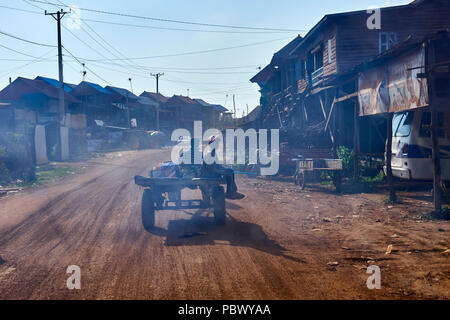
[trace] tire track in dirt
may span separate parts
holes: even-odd
[[[370,299],[405,298],[402,289],[419,290],[411,297],[448,296],[448,274],[443,271],[449,266],[447,258],[435,250],[448,244],[448,224],[431,222],[422,225],[386,209],[381,203],[382,195],[338,195],[326,189],[299,191],[292,183],[273,180],[238,178],[238,185],[247,198],[242,201],[227,201],[227,225],[219,228],[212,223],[212,217],[177,211],[156,212],[156,228],[147,232],[142,226],[140,211],[141,190],[133,181],[134,174],[143,174],[159,162],[170,158],[169,151],[123,152],[123,157],[111,156],[102,161],[96,161],[91,169],[52,185],[27,192],[0,203],[8,209],[18,210],[17,215],[30,215],[8,228],[2,228],[11,216],[0,217],[0,257],[0,298],[7,299]],[[361,256],[374,256],[387,274],[383,281],[390,281],[380,292],[367,290],[365,271],[352,266],[367,263]],[[82,273],[82,290],[69,291],[66,287],[66,267],[73,264],[80,266]],[[383,251],[387,241],[397,241],[400,250],[387,257]],[[420,251],[409,254],[404,250],[413,243]],[[406,272],[411,265],[415,266],[412,280]],[[327,266],[329,261],[339,261],[338,267]],[[49,201],[26,201],[42,196]],[[183,196],[199,195],[188,189]],[[431,235],[439,228],[446,229],[437,235]],[[22,198],[23,208],[16,204]],[[400,237],[393,240],[394,233]]]

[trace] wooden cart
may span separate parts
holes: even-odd
[[[222,179],[210,178],[148,178],[140,176],[135,176],[135,183],[145,188],[143,194],[141,207],[142,221],[144,228],[148,229],[154,227],[155,221],[155,210],[175,210],[198,209],[205,209],[212,208],[214,211],[214,216],[215,220],[218,225],[224,225],[226,221],[225,196]],[[193,190],[200,189],[202,193],[202,199],[184,200],[181,199],[181,190],[188,188]]]
[[[294,176],[294,180],[295,184],[301,186],[302,189],[305,189],[307,182],[313,178],[314,172],[318,172],[322,171],[331,172],[331,176],[335,187],[337,192],[341,192],[342,182],[342,168],[343,168],[341,159],[317,158],[306,158],[302,155],[300,155],[296,158],[292,160],[296,162],[296,170]]]

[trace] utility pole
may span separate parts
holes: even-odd
[[[236,112],[236,107],[235,100],[235,96],[233,93],[233,105],[234,113],[234,117],[235,119],[237,115]]]
[[[127,91],[126,98],[126,107],[127,123],[127,127],[130,128],[131,128],[131,120],[130,111],[129,100],[128,93]],[[128,78],[129,83],[130,82],[131,91],[133,94],[132,78]]]
[[[159,93],[159,78],[162,76],[164,76],[164,73],[157,73],[155,74],[151,73],[150,75],[156,78],[156,93]]]
[[[234,116],[234,127],[236,127],[236,120],[237,116],[236,111],[235,96],[233,93],[233,100]]]
[[[394,181],[392,170],[392,141],[393,127],[392,129],[393,123],[393,113],[387,113],[387,133],[386,156],[386,167],[387,179],[389,191],[389,201],[392,202],[396,202],[397,200],[396,194],[395,191]]]
[[[67,159],[63,154],[63,145],[61,131],[61,127],[65,125],[65,111],[64,92],[63,69],[62,45],[61,40],[61,20],[66,14],[71,12],[66,12],[62,9],[56,12],[52,13],[45,11],[45,15],[51,15],[57,22],[57,30],[58,52],[58,59],[59,81],[59,100],[58,115],[58,119],[60,126],[59,130],[57,130],[58,144],[58,153],[62,161]]]
[[[434,210],[435,214],[440,214],[442,211],[442,201],[441,178],[441,164],[440,157],[439,134],[439,125],[438,112],[436,102],[436,92],[435,85],[436,81],[435,68],[435,58],[436,56],[434,42],[428,41],[426,48],[426,61],[425,65],[427,77],[427,82],[429,99],[429,103],[431,114],[431,134],[432,152],[433,174],[433,194]]]

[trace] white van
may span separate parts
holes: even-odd
[[[430,129],[431,117],[430,109],[419,109],[419,110],[396,113],[393,117],[392,165],[393,175],[398,178],[420,180],[433,180],[433,174],[432,155]],[[438,112],[439,126],[439,139],[441,162],[441,178],[446,181],[450,181],[450,110]]]

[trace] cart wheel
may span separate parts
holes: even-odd
[[[141,206],[142,222],[145,229],[149,229],[153,227],[154,227],[155,221],[155,210],[154,201],[151,190],[147,189],[145,189],[143,194]]]
[[[306,178],[306,174],[305,171],[302,170],[298,172],[296,176],[296,184],[300,186],[302,190],[304,190],[306,186],[306,181],[305,183]]]
[[[335,185],[336,191],[336,192],[340,193],[342,190],[342,175],[340,171],[335,171],[332,176],[334,187]]]
[[[226,217],[225,200],[225,196],[224,189],[222,186],[213,187],[212,196],[214,212],[215,221],[217,225],[225,225],[226,223]]]

